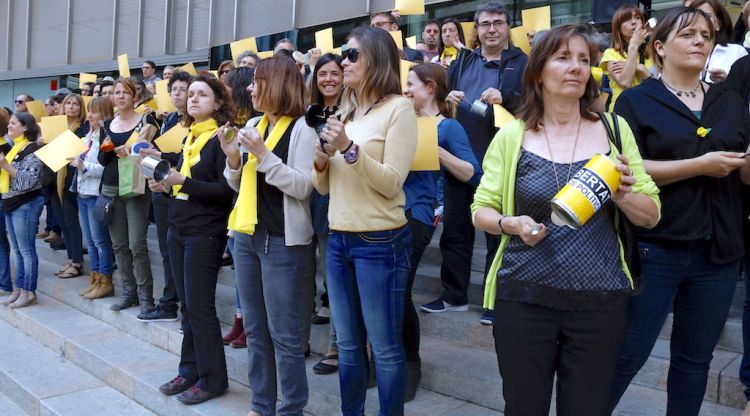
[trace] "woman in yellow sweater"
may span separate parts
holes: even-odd
[[[403,187],[415,153],[417,137],[416,114],[410,101],[402,96],[399,78],[399,52],[390,35],[381,29],[356,28],[349,37],[343,63],[345,88],[338,116],[330,117],[321,135],[326,144],[316,144],[313,184],[321,194],[330,194],[329,217],[330,230],[327,253],[327,281],[333,320],[337,329],[342,415],[363,415],[368,378],[368,367],[364,338],[369,338],[375,359],[381,415],[403,415],[405,379],[405,360],[401,334],[404,308],[404,291],[410,268],[411,237],[404,210],[405,197]]]

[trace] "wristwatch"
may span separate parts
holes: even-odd
[[[348,164],[352,164],[356,162],[358,158],[359,145],[354,144],[351,148],[344,153],[343,156],[345,160]]]

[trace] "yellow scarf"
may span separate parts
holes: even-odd
[[[186,139],[183,149],[183,161],[179,172],[186,177],[191,178],[191,167],[200,162],[200,153],[202,149],[211,138],[215,135],[219,128],[216,121],[212,118],[201,122],[192,124],[189,129],[189,133]],[[183,199],[187,199],[189,195],[180,193],[181,185],[174,185],[172,191],[173,196]]]
[[[248,154],[248,161],[243,165],[240,187],[240,191],[237,200],[229,218],[228,225],[228,229],[252,235],[258,222],[257,213],[257,175],[256,171],[258,160],[253,154]],[[290,126],[294,119],[289,116],[283,116],[278,121],[265,142],[265,146],[272,152]],[[262,138],[265,134],[269,123],[268,117],[264,115],[256,127]]]
[[[10,165],[17,155],[30,141],[24,136],[20,136],[14,140],[14,145],[5,157]],[[10,191],[10,176],[8,172],[4,170],[0,170],[0,193],[6,193]]]
[[[441,61],[447,64],[451,63],[457,56],[459,51],[456,48],[452,47],[446,47],[440,57]]]

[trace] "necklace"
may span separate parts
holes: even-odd
[[[694,98],[696,97],[696,93],[698,89],[701,85],[700,80],[698,83],[692,90],[688,91],[679,90],[672,87],[665,81],[663,77],[661,77],[661,80],[664,85],[673,93],[678,97],[682,97],[684,95],[685,97]]]
[[[558,193],[561,188],[555,164],[550,143],[547,132],[546,125],[544,128],[544,133],[546,142],[550,156],[550,160],[552,164],[553,170],[554,175]],[[576,136],[567,175],[565,182],[567,184],[570,179],[570,177],[572,170],[572,166],[574,162],[575,154],[576,149],[580,132],[581,122],[580,117],[579,119]]]

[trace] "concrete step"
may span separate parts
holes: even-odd
[[[101,415],[124,416],[153,416],[154,414],[102,382],[69,360],[61,352],[47,348],[31,337],[5,322],[0,321],[0,331],[3,335],[4,342],[0,348],[5,359],[0,362],[0,413],[5,416],[21,415],[46,416],[96,416]],[[4,319],[14,314],[6,309],[2,313]]]
[[[46,309],[43,317],[31,320],[16,318],[19,327],[30,333],[39,334],[40,339],[51,347],[60,348],[88,365],[92,365],[91,372],[112,385],[128,397],[135,395],[136,400],[156,413],[162,414],[162,408],[153,400],[164,401],[158,391],[152,392],[162,382],[171,378],[175,373],[182,338],[177,322],[152,323],[148,324],[136,321],[137,308],[116,312],[109,310],[109,305],[114,302],[114,298],[87,301],[75,293],[86,284],[83,279],[61,280],[42,276],[39,283],[39,293],[50,294],[54,299],[45,296],[41,305],[19,310],[19,314],[43,314],[33,310]],[[488,415],[499,414],[497,410],[488,409],[449,397],[462,397],[458,394],[447,395],[421,389],[416,399],[408,404],[409,414],[418,415],[448,415],[457,409],[477,409]],[[308,376],[311,388],[309,411],[314,414],[325,415],[337,413],[340,405],[338,390],[338,377],[314,375],[311,368],[320,358],[316,356],[308,360]],[[226,348],[227,365],[231,381],[246,392],[247,378],[247,351]],[[373,388],[368,404],[368,414],[377,414],[377,394]],[[316,328],[313,338],[324,347],[327,328]],[[48,322],[47,317],[67,316],[59,322]],[[82,328],[87,328],[99,335],[90,334],[79,336]],[[148,389],[148,398],[137,396],[139,389]],[[50,264],[42,261],[40,269],[49,269]],[[81,339],[90,340],[92,344],[84,343]],[[249,403],[249,391],[244,402]],[[426,365],[424,371],[428,372],[430,367]],[[499,380],[495,370],[492,375]],[[114,337],[112,341],[101,339]]]

